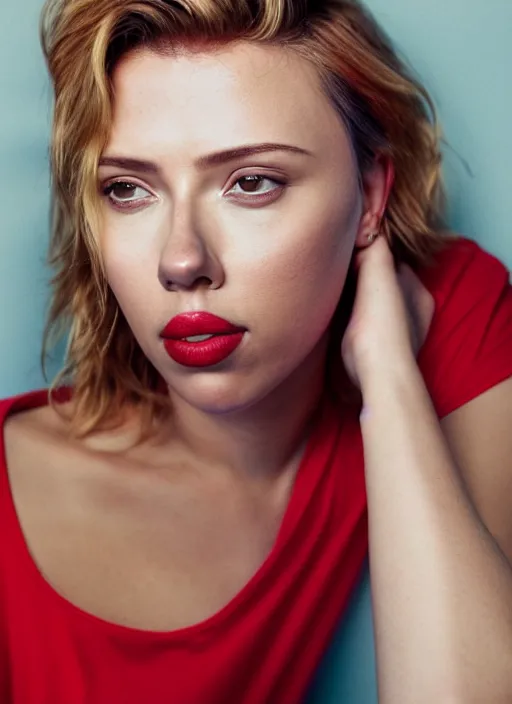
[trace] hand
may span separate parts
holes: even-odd
[[[395,370],[399,372],[413,361],[426,338],[435,310],[434,299],[409,266],[402,265],[396,270],[392,254],[385,238],[381,235],[374,243],[357,254],[355,263],[358,274],[356,297],[351,317],[342,341],[341,351],[346,370],[353,382],[361,389],[369,376],[373,374],[386,374]]]

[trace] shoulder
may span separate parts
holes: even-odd
[[[506,285],[509,281],[509,272],[504,263],[476,242],[459,235],[454,234],[452,239],[433,258],[431,264],[421,267],[417,272],[423,283],[430,291],[436,300],[436,305],[441,306],[448,302],[452,296],[462,289],[464,293],[471,290],[476,294],[491,283],[494,287]]]
[[[43,466],[48,458],[53,458],[56,450],[64,446],[67,429],[65,419],[53,407],[48,404],[48,391],[35,391],[0,401],[0,423],[2,442],[4,470],[8,472],[11,482],[15,482],[30,470]]]
[[[58,413],[48,402],[48,390],[41,389],[5,398],[0,400],[0,425],[4,441],[11,437],[15,438],[19,436],[39,434],[40,435],[54,436],[65,433],[66,428],[66,410],[70,402],[65,395],[56,396],[60,400]]]
[[[9,415],[4,419],[3,428],[4,442],[6,446],[15,441],[21,442],[30,438],[46,438],[56,437],[62,430],[63,421],[59,419],[54,409],[49,406],[26,409]]]
[[[38,390],[0,400],[0,443],[4,449],[4,461],[7,454],[12,456],[15,452],[25,459],[30,448],[32,461],[36,461],[39,451],[45,457],[50,453],[55,461],[72,452],[82,459],[89,461],[108,456],[114,461],[121,459],[129,459],[131,450],[138,447],[138,440],[140,432],[140,417],[135,410],[125,409],[125,415],[118,423],[112,426],[97,428],[83,436],[77,436],[72,432],[71,421],[73,414],[73,395],[70,387],[62,387],[54,392],[55,405],[49,404],[48,390]],[[155,443],[160,437],[155,429]]]
[[[443,417],[492,387],[512,376],[512,290],[509,272],[504,263],[476,243],[462,237],[455,237],[435,258],[432,264],[416,272],[435,300],[435,312],[427,338],[418,358],[419,365],[439,415]]]

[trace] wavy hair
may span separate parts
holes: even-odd
[[[70,427],[73,435],[82,436],[121,417],[126,406],[133,404],[141,411],[142,436],[146,436],[153,422],[171,412],[164,381],[139,347],[107,283],[97,237],[97,167],[111,128],[113,103],[112,72],[118,61],[128,52],[144,47],[171,54],[173,47],[196,45],[206,48],[240,40],[284,46],[314,64],[327,95],[349,132],[361,174],[379,154],[390,158],[394,165],[395,178],[381,226],[397,258],[415,264],[427,263],[447,238],[443,231],[444,195],[441,178],[440,132],[430,96],[397,55],[387,37],[360,1],[350,0],[47,0],[42,13],[41,29],[42,45],[53,85],[55,101],[51,145],[53,197],[53,225],[48,260],[53,270],[52,297],[45,329],[42,354],[43,372],[49,345],[68,335],[64,366],[49,388],[50,403],[55,402],[57,385],[72,383],[74,403]]]

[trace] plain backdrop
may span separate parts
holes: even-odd
[[[445,170],[450,200],[450,223],[453,228],[479,242],[512,267],[511,208],[512,141],[510,119],[512,112],[512,0],[368,0],[367,4],[388,31],[399,50],[431,92],[440,115],[446,137]],[[0,398],[45,385],[39,367],[40,344],[48,295],[48,273],[44,264],[48,236],[49,202],[47,155],[51,97],[38,41],[38,18],[43,0],[0,0],[3,32],[0,49]],[[369,704],[376,701],[369,584],[367,573],[359,590],[355,593],[352,607],[325,662],[311,702]],[[50,371],[57,369],[57,359]]]

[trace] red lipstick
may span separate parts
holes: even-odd
[[[175,362],[188,367],[207,367],[220,363],[232,354],[241,343],[246,330],[212,314],[205,312],[192,312],[178,315],[171,320],[160,334],[164,341],[164,346],[168,354]]]

